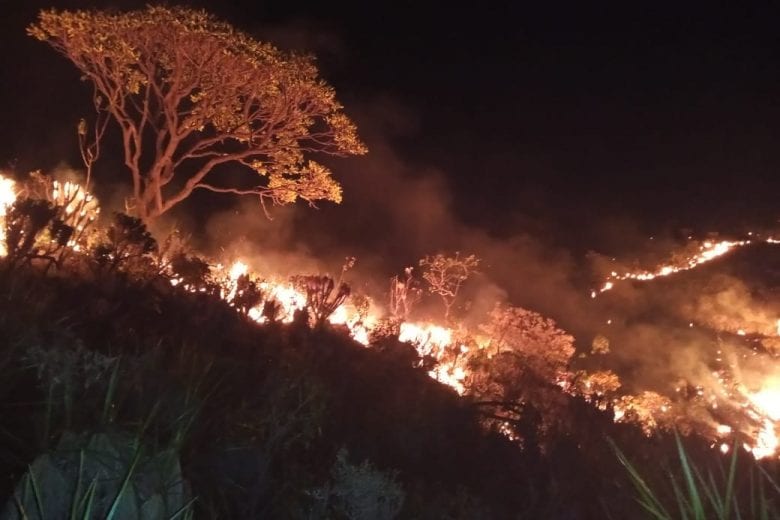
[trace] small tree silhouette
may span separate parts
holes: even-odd
[[[23,184],[23,190],[30,198],[46,200],[54,206],[57,212],[56,217],[66,225],[74,230],[67,244],[75,250],[85,250],[91,246],[91,238],[93,234],[94,225],[100,213],[100,207],[95,196],[88,192],[86,188],[77,182],[59,180],[43,174],[41,171],[37,170],[29,173],[29,179]]]
[[[157,243],[141,220],[123,213],[115,213],[113,222],[107,231],[105,240],[93,249],[93,255],[99,266],[110,272],[117,271],[121,266],[126,270],[133,270],[144,267],[144,259],[149,260],[148,255],[157,250]]]
[[[449,320],[452,307],[462,285],[474,271],[479,264],[480,259],[474,255],[465,256],[461,257],[460,252],[456,252],[454,256],[446,256],[440,253],[433,256],[426,256],[420,260],[420,266],[424,268],[423,277],[429,284],[428,289],[429,293],[439,295],[443,302],[445,310],[445,320]]]
[[[404,276],[402,280],[398,275],[391,278],[390,289],[390,310],[393,317],[399,320],[407,320],[415,304],[420,301],[422,294],[422,290],[419,286],[419,282],[412,276],[413,267],[406,267],[404,271]]]
[[[342,305],[351,292],[350,288],[345,282],[340,282],[337,288],[335,281],[330,277],[326,275],[321,276],[313,275],[299,276],[293,277],[293,284],[306,293],[307,301],[306,305],[312,323],[315,327],[325,322],[340,305]]]
[[[23,264],[28,264],[37,258],[48,262],[47,268],[52,265],[59,265],[62,252],[73,234],[73,228],[64,223],[58,216],[58,208],[46,200],[26,198],[20,198],[12,205],[5,217],[6,265],[10,268]]]
[[[242,274],[236,281],[235,292],[230,302],[230,304],[238,310],[242,314],[246,316],[250,310],[259,305],[263,300],[264,294],[258,282],[254,280],[247,274]]]
[[[191,290],[213,294],[218,292],[218,287],[213,279],[211,265],[203,259],[197,256],[190,256],[183,252],[179,252],[172,257],[170,261],[170,271],[177,283]]]

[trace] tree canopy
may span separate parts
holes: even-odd
[[[132,209],[140,218],[153,219],[188,197],[197,188],[223,193],[257,195],[263,203],[287,204],[300,198],[312,203],[317,200],[341,201],[341,190],[328,168],[308,158],[313,153],[343,156],[367,152],[352,121],[343,113],[333,88],[320,78],[312,56],[285,52],[257,40],[201,10],[151,6],[139,11],[123,12],[41,10],[38,21],[27,28],[30,35],[47,43],[70,60],[93,86],[93,99],[99,123],[113,119],[121,129],[125,163],[133,180]],[[232,165],[247,174],[247,179],[236,180],[223,165]]]

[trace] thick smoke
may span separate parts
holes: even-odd
[[[481,258],[479,271],[464,288],[457,315],[472,324],[481,321],[496,302],[507,299],[516,304],[535,309],[564,322],[576,323],[587,298],[586,289],[575,287],[576,262],[570,254],[520,230],[515,234],[496,236],[488,229],[477,228],[462,221],[450,190],[446,173],[406,159],[397,151],[393,141],[414,138],[415,120],[396,104],[384,98],[370,103],[347,105],[370,149],[367,157],[332,161],[332,168],[344,187],[344,202],[340,205],[324,204],[317,210],[302,205],[271,209],[272,220],[267,219],[255,201],[241,201],[228,210],[216,214],[206,224],[206,242],[220,250],[239,255],[258,267],[285,274],[296,268],[337,274],[346,256],[355,256],[359,261],[349,276],[356,285],[381,301],[386,299],[390,278],[408,266],[417,267],[420,257],[437,252],[475,254]],[[419,311],[431,318],[441,317],[438,301],[433,297]]]
[[[357,266],[346,275],[355,288],[372,296],[380,307],[386,303],[390,277],[417,263],[422,256],[439,252],[477,254],[482,260],[477,274],[465,285],[454,315],[472,328],[486,319],[486,314],[499,300],[531,309],[553,318],[577,338],[579,352],[588,352],[592,341],[599,333],[609,339],[612,353],[604,359],[587,358],[583,365],[604,365],[619,370],[628,390],[655,389],[669,394],[682,378],[694,385],[710,386],[719,351],[744,359],[745,342],[720,320],[727,319],[757,333],[771,334],[777,309],[747,298],[737,279],[721,282],[719,292],[713,293],[715,275],[725,264],[648,283],[621,282],[614,290],[594,300],[589,294],[611,270],[625,271],[653,267],[686,255],[697,245],[686,241],[690,230],[673,230],[667,235],[649,237],[639,224],[623,216],[602,215],[582,224],[597,229],[590,234],[603,238],[598,245],[617,257],[585,253],[566,247],[566,238],[551,233],[519,208],[515,213],[495,213],[495,226],[477,226],[465,220],[464,194],[454,194],[447,173],[401,153],[407,143],[424,140],[417,117],[396,100],[380,95],[370,99],[346,101],[347,111],[355,120],[371,152],[365,157],[328,161],[345,190],[342,205],[323,204],[317,210],[302,205],[271,209],[272,220],[268,220],[256,202],[244,200],[212,216],[205,225],[204,244],[211,244],[212,252],[238,256],[261,272],[285,275],[301,272],[338,274],[346,256],[357,257]],[[441,303],[430,295],[418,309],[417,318],[441,319]],[[507,222],[534,222],[533,226],[507,226]],[[490,172],[471,172],[475,183]],[[327,39],[332,50],[340,47]]]

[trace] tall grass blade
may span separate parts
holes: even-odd
[[[136,467],[141,457],[141,447],[139,443],[136,449],[133,460],[127,471],[120,487],[114,499],[105,520],[112,520],[118,509],[119,504],[127,489],[132,476],[133,476]]]
[[[768,515],[769,511],[769,506],[767,502],[766,497],[764,486],[764,480],[760,478],[758,483],[759,487],[760,513],[761,513],[760,520],[770,520]]]
[[[113,402],[117,387],[118,376],[120,363],[121,358],[117,358],[113,368],[106,394],[104,401],[102,416],[102,422],[105,424],[109,422],[109,417],[111,406]]]
[[[687,499],[681,489],[678,483],[676,478],[670,472],[670,481],[674,492],[676,505],[677,504],[681,520],[687,520],[689,517],[689,512],[691,511],[691,507]]]
[[[91,482],[87,489],[86,493],[82,499],[80,508],[83,512],[82,516],[82,520],[91,520],[92,516],[92,511],[97,485],[97,477],[91,481]]]
[[[697,484],[679,435],[675,433],[676,440],[678,449],[678,453],[688,491],[690,504],[692,509],[693,517],[697,520],[706,520],[703,506]]]
[[[137,438],[141,438],[145,433],[152,422],[158,411],[160,407],[161,403],[160,399],[156,400],[143,424],[141,426],[137,434]]]
[[[180,517],[184,518],[188,518],[192,511],[192,507],[196,501],[196,497],[193,497],[175,512],[170,516],[168,520],[175,520]]]
[[[29,516],[27,514],[23,504],[24,496],[21,501],[15,491],[13,494],[14,503],[16,507],[18,512],[23,520],[29,520]]]
[[[759,464],[757,466],[759,470],[765,478],[769,484],[773,487],[776,492],[780,495],[780,487],[770,474]]]
[[[32,488],[33,494],[40,519],[45,520],[45,513],[43,503],[38,484],[37,479],[31,466],[28,466],[28,473],[29,477],[28,481]]]
[[[48,449],[48,444],[51,433],[51,428],[53,408],[53,396],[54,392],[53,387],[53,382],[50,381],[48,387],[47,392],[46,407],[44,421],[44,429],[43,433],[42,446],[44,449]]]
[[[695,467],[697,475],[700,479],[701,486],[714,510],[718,519],[723,520],[727,518],[724,514],[726,507],[719,491],[718,486],[711,471],[708,472],[708,478],[705,480],[701,475],[699,471]]]
[[[615,452],[618,459],[628,472],[632,482],[639,493],[640,497],[637,501],[650,515],[659,520],[666,520],[672,518],[669,514],[641,476],[627,459],[623,453],[611,439],[607,440]]]
[[[723,518],[729,518],[731,513],[730,506],[731,508],[732,498],[734,501],[734,510],[738,512],[739,509],[736,496],[734,492],[734,488],[736,475],[737,462],[739,449],[735,440],[732,446],[732,455],[730,461],[725,493],[724,504]]]
[[[79,454],[79,465],[76,485],[75,490],[73,494],[73,498],[71,502],[71,509],[69,519],[72,520],[76,520],[77,509],[79,506],[79,499],[81,492],[82,481],[84,461],[84,451],[80,449]]]

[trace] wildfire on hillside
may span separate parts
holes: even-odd
[[[482,363],[502,363],[509,343],[513,341],[526,342],[528,348],[544,349],[549,338],[559,342],[558,359],[544,359],[536,369],[547,374],[564,391],[582,396],[601,409],[612,408],[615,421],[635,421],[651,436],[656,429],[681,422],[693,425],[697,432],[712,439],[713,447],[725,453],[735,438],[756,458],[776,457],[780,452],[780,363],[775,355],[762,358],[774,367],[773,374],[741,380],[737,362],[724,363],[723,369],[714,371],[707,384],[688,389],[678,388],[711,410],[719,410],[722,421],[714,424],[688,417],[686,409],[676,403],[674,397],[648,391],[633,395],[619,395],[614,391],[622,385],[615,374],[603,372],[582,376],[569,371],[568,364],[573,352],[573,338],[556,327],[554,322],[530,311],[520,310],[513,316],[521,325],[513,340],[502,321],[495,322],[487,335],[467,330],[463,325],[449,326],[428,322],[400,320],[396,323],[398,340],[413,345],[421,359],[432,361],[426,368],[429,376],[453,389],[460,395],[469,396],[471,389],[483,384],[475,367]],[[311,296],[292,280],[256,276],[246,262],[236,260],[215,265],[220,297],[234,303],[253,283],[258,296],[245,311],[247,316],[261,324],[272,320],[288,324],[309,305]],[[621,273],[613,272],[600,288],[592,292],[592,297],[612,289],[616,282],[627,280],[648,281],[694,268],[737,249],[758,242],[779,243],[773,238],[705,242],[689,257],[651,270]],[[96,219],[100,210],[96,199],[78,184],[52,182],[44,197],[51,203],[62,208],[64,218],[74,231],[68,237],[66,246],[76,251],[80,250],[86,227]],[[334,299],[335,285],[323,293],[322,303],[335,305],[326,316],[331,325],[344,327],[357,342],[369,346],[375,329],[388,319],[377,306],[351,298]],[[0,175],[0,256],[6,256],[6,218],[18,195],[17,183]],[[750,329],[751,340],[775,341],[780,335],[780,319],[776,319],[758,335]],[[183,279],[171,276],[171,283],[192,291],[204,290],[187,284]],[[746,324],[730,324],[737,336],[748,336]],[[513,439],[512,431],[502,422],[498,427]],[[521,329],[534,326],[534,331]],[[535,329],[546,331],[541,336]]]
[[[761,241],[772,244],[780,243],[778,239],[769,237],[764,239],[731,241],[725,240],[719,242],[709,241],[704,241],[695,253],[676,262],[662,265],[652,270],[644,270],[620,273],[612,271],[607,279],[599,289],[591,291],[591,297],[595,298],[600,294],[613,289],[616,282],[625,280],[642,281],[650,281],[660,277],[665,277],[677,273],[693,269],[701,265],[716,259],[739,248]]]

